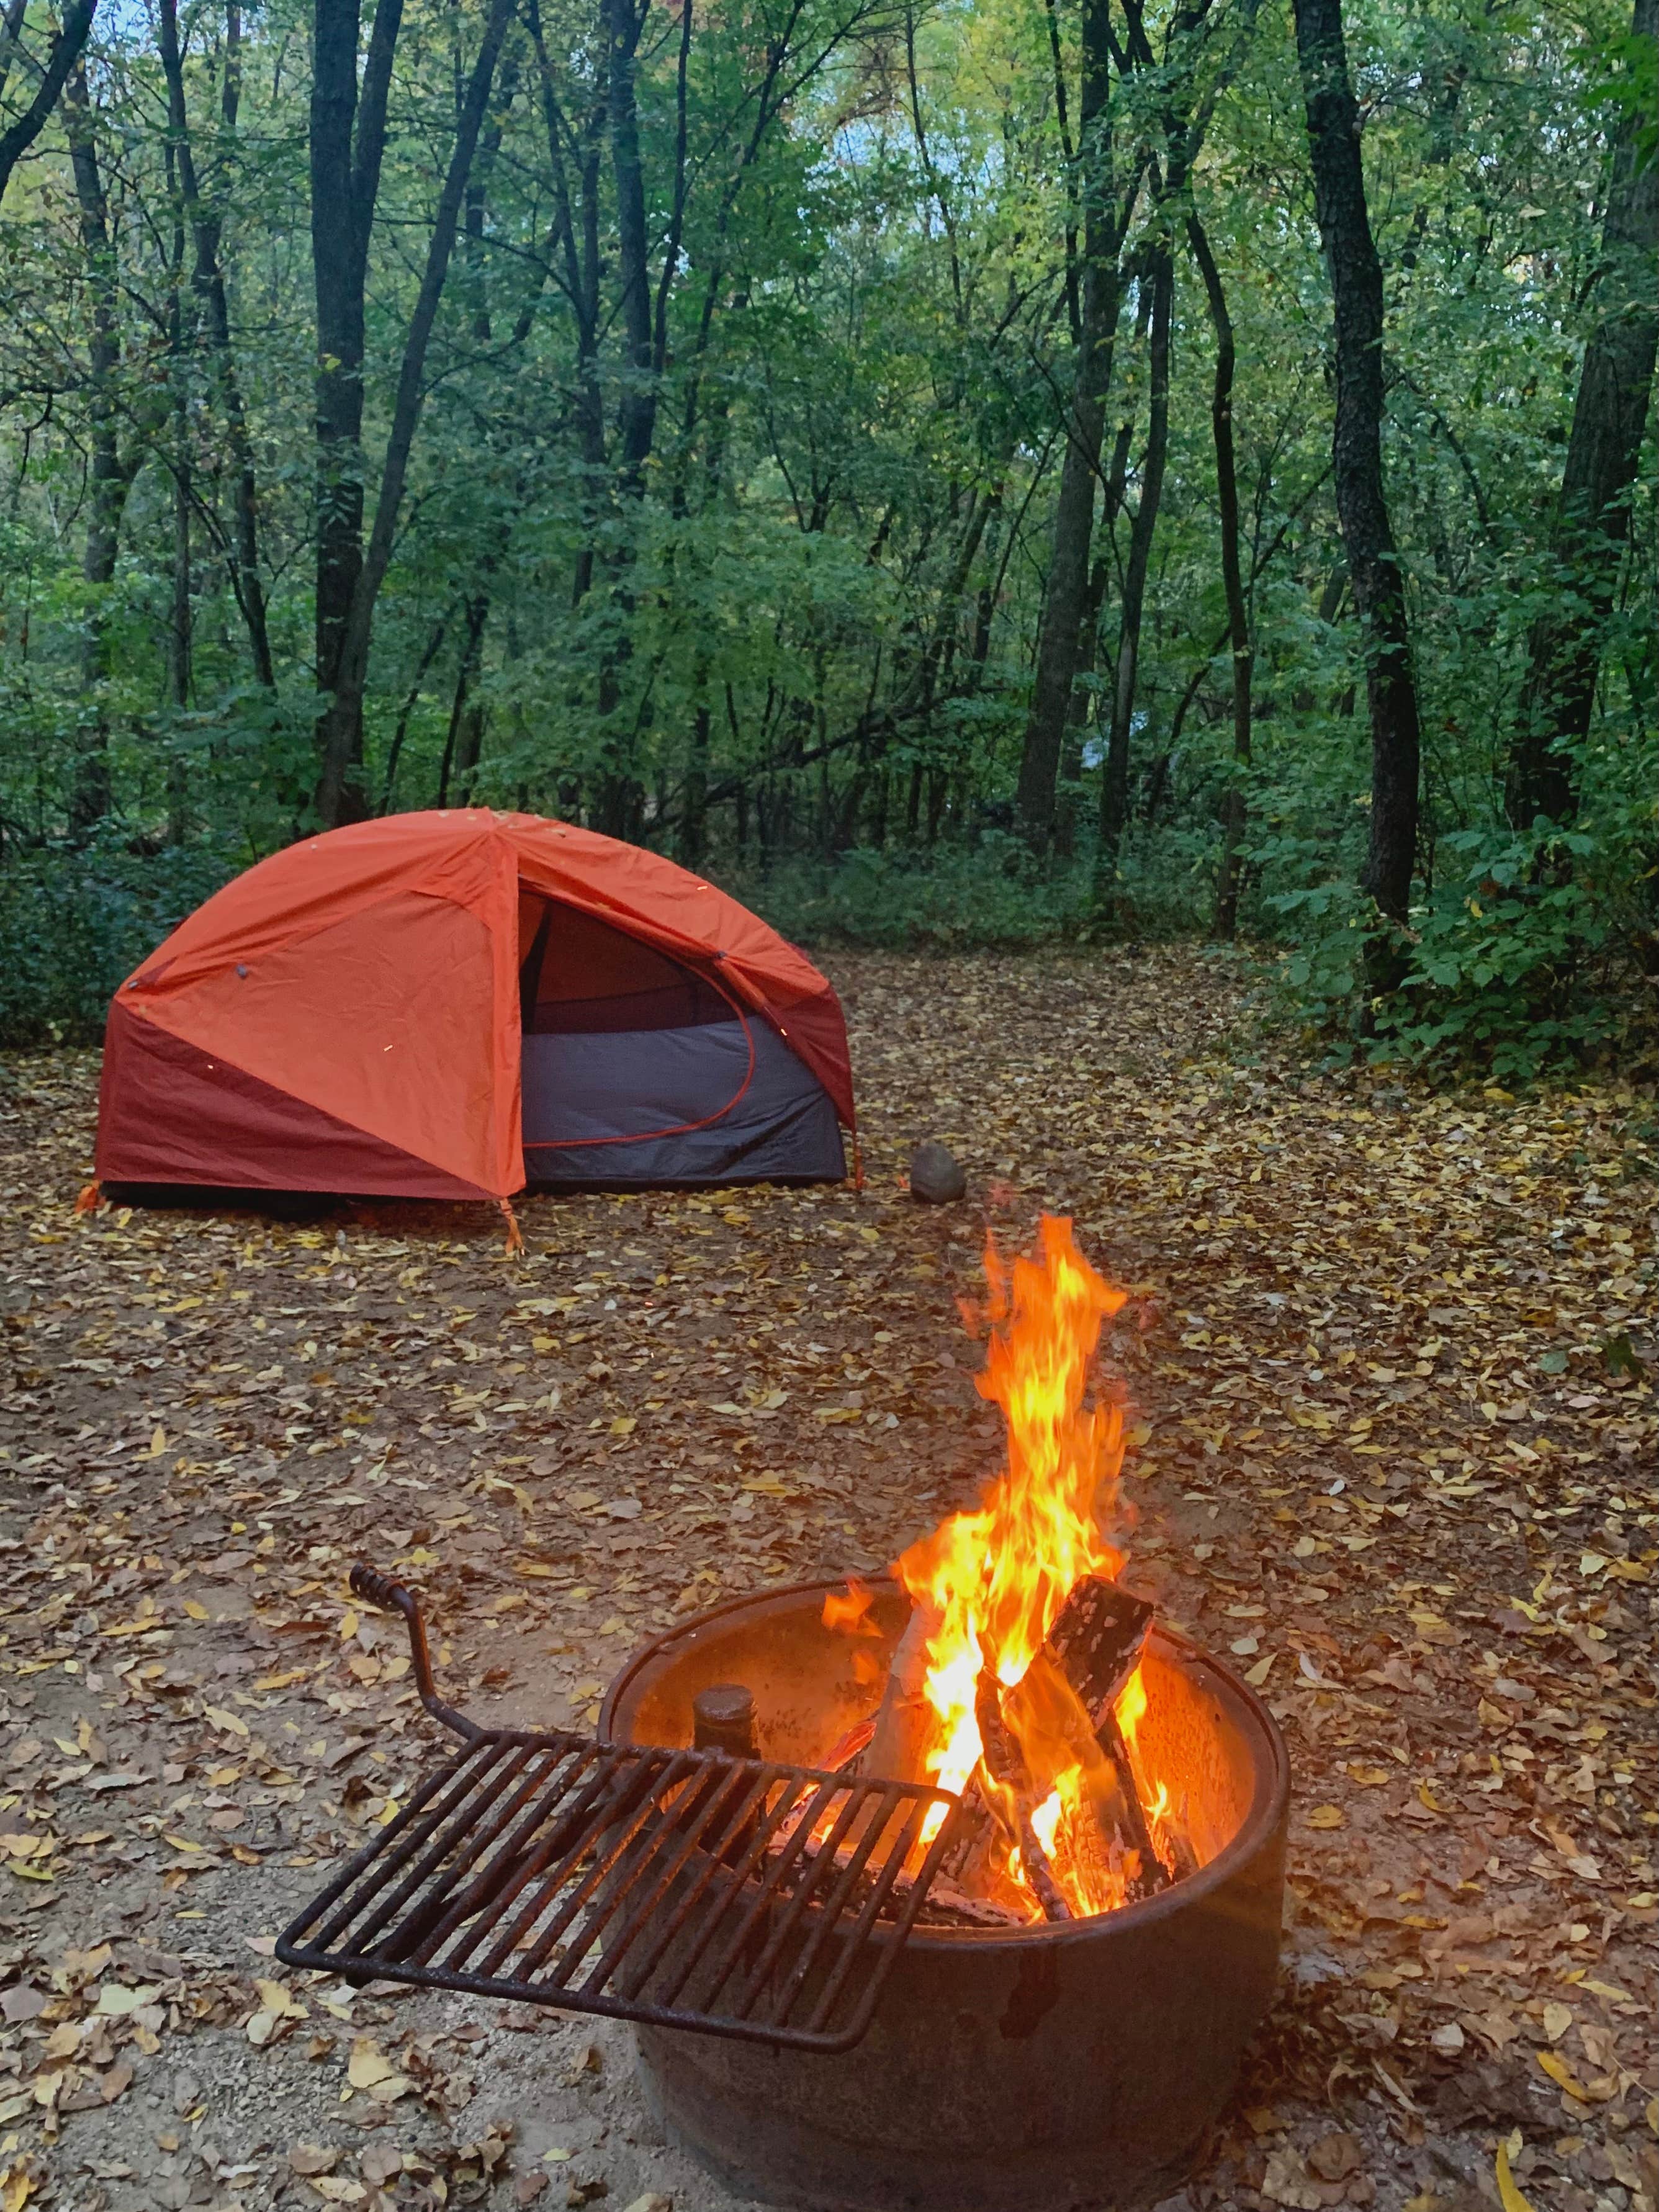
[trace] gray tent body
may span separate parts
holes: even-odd
[[[829,1181],[846,1176],[845,1152],[835,1108],[822,1085],[763,1016],[739,1005],[713,979],[575,910],[539,901],[521,920],[521,943],[529,941],[520,973],[523,1137],[527,1177],[533,1186],[600,1187]]]

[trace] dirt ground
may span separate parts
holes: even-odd
[[[654,2133],[633,2082],[627,2031],[464,1999],[307,1982],[270,1960],[274,1933],[407,1793],[442,1741],[415,1703],[399,1632],[349,1597],[354,1557],[394,1569],[424,1593],[447,1692],[478,1717],[582,1722],[634,1644],[723,1595],[884,1563],[993,1471],[998,1437],[955,1300],[975,1287],[986,1229],[1017,1245],[1044,1208],[1074,1215],[1084,1249],[1133,1293],[1109,1346],[1136,1407],[1134,1574],[1172,1620],[1249,1674],[1288,1731],[1296,1788],[1282,1990],[1206,2167],[1175,2206],[1469,2208],[1500,2201],[1499,2147],[1510,2162],[1507,2212],[1626,2212],[1653,2191],[1655,1933],[1653,1102],[1605,1084],[1526,1099],[1314,1073],[1254,1026],[1243,973],[1218,958],[1164,952],[1019,960],[838,958],[866,1121],[866,1188],[529,1200],[520,1260],[486,1209],[356,1204],[307,1227],[242,1214],[71,1212],[90,1164],[97,1066],[88,1054],[14,1058],[0,1073],[0,2209],[606,2203],[611,2212],[728,2212],[731,2200]],[[909,1146],[933,1134],[964,1158],[969,1199],[931,1210],[905,1194]]]

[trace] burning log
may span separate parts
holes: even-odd
[[[937,1716],[925,1692],[928,1672],[928,1647],[938,1622],[923,1606],[916,1605],[893,1656],[884,1694],[861,1763],[862,1773],[897,1781],[924,1780],[923,1760],[937,1728]]]
[[[1154,1846],[1127,1747],[1114,1713],[1109,1712],[1097,1732],[1097,1740],[1116,1777],[1120,1825],[1127,1845],[1139,1856],[1139,1870],[1126,1886],[1130,1903],[1156,1893],[1167,1884],[1170,1874]]]
[[[1139,1870],[1128,1885],[1131,1900],[1154,1893],[1166,1884],[1169,1874],[1153,1844],[1128,1749],[1115,1717],[1115,1704],[1139,1662],[1153,1611],[1152,1604],[1113,1581],[1089,1575],[1074,1584],[1046,1638],[1042,1652],[1065,1677],[1083,1705],[1103,1753],[1115,1772],[1119,1823],[1124,1844],[1139,1855]]]
[[[1153,1612],[1152,1605],[1114,1582],[1091,1574],[1080,1578],[1073,1587],[1045,1641],[1043,1651],[1072,1686],[1097,1732],[1110,1719],[1118,1697],[1139,1662]]]
[[[1000,1686],[993,1669],[984,1667],[979,1674],[975,1693],[975,1716],[979,1725],[983,1766],[993,1782],[1008,1795],[1007,1812],[990,1798],[990,1809],[1011,1827],[1027,1883],[1038,1899],[1047,1921],[1066,1922],[1073,1917],[1033,1826],[1031,1815],[1034,1809],[1032,1782],[1018,1743],[1004,1718]]]

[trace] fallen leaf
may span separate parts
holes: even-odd
[[[353,2041],[348,2062],[348,2081],[354,2088],[366,2090],[394,2076],[398,2069],[370,2039],[360,2037]]]
[[[1500,2141],[1496,2154],[1495,2176],[1499,2201],[1504,2212],[1534,2212],[1534,2208],[1516,2183],[1512,2174],[1508,2142]]]

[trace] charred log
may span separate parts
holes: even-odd
[[[1085,1708],[1092,1728],[1098,1731],[1139,1662],[1153,1612],[1152,1604],[1113,1582],[1093,1575],[1083,1577],[1073,1587],[1045,1641],[1044,1652],[1070,1685]]]

